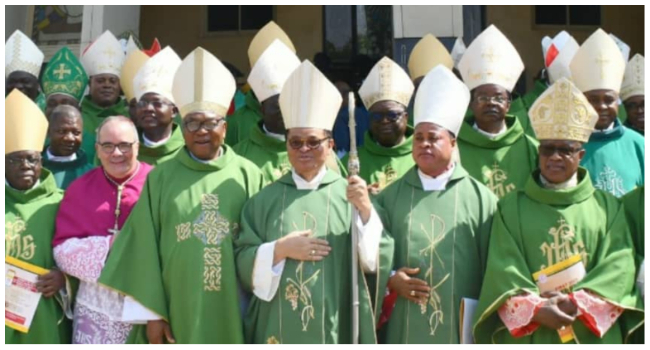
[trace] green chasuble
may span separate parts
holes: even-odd
[[[262,128],[262,121],[250,129],[250,136],[237,144],[233,148],[236,153],[252,162],[259,167],[268,183],[274,182],[291,170],[291,165],[288,158],[287,147],[285,141],[271,137],[265,134]]]
[[[83,98],[81,105],[81,110],[83,119],[84,139],[89,138],[92,144],[94,145],[96,141],[96,130],[104,118],[111,116],[129,116],[128,103],[120,97],[118,102],[108,108],[103,108],[92,102],[91,97],[88,95]]]
[[[473,128],[474,122],[474,117],[466,118],[461,127],[458,139],[458,146],[463,166],[471,176],[487,186],[500,199],[508,193],[524,187],[531,172],[538,167],[538,142],[524,133],[518,118],[507,114],[506,119],[507,132],[495,138],[491,139]]]
[[[43,167],[44,167],[51,171],[54,177],[57,187],[64,190],[76,179],[84,174],[93,168],[93,165],[89,163],[85,152],[81,149],[79,149],[76,154],[78,156],[76,160],[69,162],[57,162],[49,160],[46,152],[42,152],[42,157]]]
[[[644,184],[644,137],[633,131],[621,125],[619,121],[615,120],[614,129],[602,132],[592,132],[589,142],[584,145],[586,153],[580,164],[589,171],[592,181],[595,187],[619,197]]]
[[[5,184],[5,255],[10,256],[45,269],[50,269],[56,266],[53,255],[52,240],[54,236],[56,214],[64,193],[56,187],[55,179],[47,169],[41,171],[40,184],[36,187],[26,191],[18,191]],[[57,295],[50,298],[41,297],[35,315],[28,333],[22,333],[5,326],[5,344],[67,344],[71,343],[72,328],[71,323],[65,316]]]
[[[529,119],[528,114],[524,106],[521,98],[517,98],[512,101],[511,106],[506,117],[511,116],[515,116],[519,123],[524,133],[534,139],[537,139]],[[465,120],[470,119],[470,118],[474,119],[474,113],[469,107],[465,115]],[[458,133],[462,133],[462,130]]]
[[[546,90],[548,88],[545,82],[541,80],[535,80],[534,84],[533,89],[527,92],[521,99],[526,110],[529,111],[534,103]]]
[[[633,241],[636,249],[636,262],[638,267],[644,259],[644,252],[645,248],[644,243],[644,186],[640,186],[620,199],[624,205],[627,221],[631,232]]]
[[[638,133],[643,136],[644,136],[644,131],[638,130],[633,127],[630,123],[629,120],[625,120],[627,121],[623,122],[625,127],[634,131]],[[619,114],[619,118],[620,120],[620,116]]]
[[[546,344],[561,343],[557,330],[541,326],[530,335],[513,338],[501,320],[497,311],[508,298],[526,292],[540,294],[532,275],[540,270],[566,260],[575,255],[581,255],[586,271],[585,277],[573,287],[573,291],[588,290],[625,310],[601,339],[594,334],[577,318],[573,325],[576,341],[580,343],[605,343],[620,344],[627,340],[629,335],[643,323],[643,303],[635,286],[634,248],[621,204],[615,197],[594,188],[586,170],[578,168],[578,186],[569,189],[559,190],[547,190],[539,184],[539,170],[533,172],[524,189],[512,193],[501,200],[493,225],[485,280],[490,282],[483,285],[475,317],[474,336],[477,343],[495,343]]]
[[[269,186],[246,203],[242,215],[242,230],[236,241],[238,274],[245,290],[252,291],[252,278],[257,250],[263,243],[272,242],[296,230],[311,230],[314,237],[327,240],[332,249],[327,257],[319,262],[305,262],[290,259],[286,260],[277,292],[271,301],[267,302],[253,296],[245,320],[246,343],[282,343],[325,344],[351,343],[351,312],[352,306],[351,287],[351,207],[346,197],[347,181],[329,169],[317,190],[298,190],[290,172]],[[375,325],[387,282],[392,254],[392,240],[386,234],[382,237],[377,269],[381,280],[372,286],[359,268],[359,315],[360,343],[376,343]],[[373,308],[371,300],[377,300]]]
[[[386,230],[391,233],[395,241],[395,254],[392,271],[403,267],[420,268],[419,273],[415,277],[426,281],[432,289],[428,302],[422,306],[399,296],[386,327],[386,342],[394,344],[427,343],[447,343],[456,344],[460,343],[459,324],[459,311],[462,298],[478,299],[486,262],[490,229],[493,215],[496,210],[497,199],[491,191],[472,177],[457,163],[444,191],[424,191],[416,165],[401,178],[382,191],[377,198],[378,205],[383,208],[382,219]]]
[[[626,109],[622,103],[619,103],[618,111],[618,115],[617,116],[621,123],[625,124],[628,121],[628,117]]]
[[[151,165],[156,166],[165,161],[174,157],[185,145],[181,129],[177,124],[174,124],[172,128],[172,133],[169,139],[164,144],[154,147],[149,147],[145,145],[141,134],[140,138],[138,160]]]
[[[35,101],[35,102],[41,111],[44,112],[47,106],[47,100],[44,93],[43,92],[39,92],[39,93]]]
[[[246,95],[246,104],[237,110],[227,118],[227,131],[225,141],[231,147],[244,140],[249,138],[251,131],[258,123],[262,119],[261,108],[261,104],[256,98],[251,90]]]
[[[373,140],[368,131],[364,136],[364,145],[358,148],[358,152],[360,167],[359,176],[366,181],[369,186],[378,182],[380,191],[381,190],[402,176],[415,165],[412,155],[413,132],[413,128],[407,126],[407,131],[405,135],[405,140],[400,144],[393,147],[383,147]],[[350,155],[346,155],[342,160],[342,164],[347,164]]]
[[[243,343],[243,335],[232,239],[238,234],[240,213],[245,201],[260,190],[264,182],[262,175],[252,163],[238,156],[227,146],[223,146],[224,153],[217,159],[208,163],[202,163],[192,158],[185,147],[175,157],[158,165],[149,174],[139,200],[115,241],[99,280],[102,284],[132,297],[145,307],[169,322],[176,343],[216,344],[221,343]],[[129,342],[147,343],[145,325],[133,327]]]

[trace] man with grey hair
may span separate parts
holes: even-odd
[[[73,324],[73,343],[125,343],[132,326],[130,323],[145,322],[150,315],[147,310],[131,299],[97,283],[100,274],[114,238],[123,225],[140,195],[146,178],[152,167],[137,160],[138,152],[138,134],[133,122],[124,116],[113,116],[104,119],[97,129],[97,138],[96,149],[101,166],[85,174],[72,183],[66,192],[57,215],[55,236],[53,242],[55,260],[63,272],[80,280],[79,290],[76,297]]]

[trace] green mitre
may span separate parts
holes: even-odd
[[[77,101],[81,101],[88,82],[88,77],[82,65],[77,58],[68,47],[62,47],[52,58],[48,63],[42,78],[42,86],[46,97],[56,93],[65,94],[74,97]]]

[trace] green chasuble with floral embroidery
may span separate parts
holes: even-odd
[[[235,242],[237,253],[237,267],[244,289],[252,292],[252,278],[257,250],[263,243],[272,242],[294,231],[310,229],[315,237],[328,241],[332,250],[326,258],[319,262],[303,262],[287,258],[276,294],[269,303],[253,296],[245,320],[246,343],[275,343],[332,344],[352,342],[351,331],[352,288],[351,283],[351,207],[346,197],[347,180],[329,169],[317,190],[298,190],[290,173],[268,186],[246,204],[242,213],[242,230]],[[359,315],[360,343],[376,343],[375,327],[376,320],[385,291],[392,257],[392,240],[384,234],[380,246],[378,265],[379,282],[371,285],[359,268]],[[373,306],[371,300],[377,301]]]
[[[291,167],[288,157],[286,142],[266,135],[262,129],[262,122],[260,121],[256,126],[250,129],[250,137],[240,142],[233,148],[236,153],[257,165],[264,175],[268,183],[274,182],[290,171]]]
[[[251,130],[255,128],[258,123],[262,120],[261,105],[251,90],[246,95],[246,104],[237,110],[231,115],[227,117],[227,130],[225,142],[232,147],[250,137]]]
[[[495,138],[491,139],[473,128],[474,118],[469,116],[462,124],[458,140],[458,146],[463,166],[471,176],[484,184],[500,198],[513,191],[523,188],[531,172],[538,167],[538,144],[536,140],[524,134],[521,125],[516,117],[508,115],[506,119],[507,132]]]
[[[149,147],[145,145],[141,135],[140,138],[138,160],[151,165],[156,166],[165,161],[174,157],[184,146],[184,140],[180,126],[174,123],[171,136],[164,144],[154,147]]]
[[[81,109],[83,121],[84,138],[89,137],[93,144],[95,143],[96,135],[96,129],[104,119],[110,116],[129,116],[128,103],[120,97],[118,102],[107,108],[103,108],[93,103],[89,94],[83,98],[81,105]]]
[[[49,270],[56,266],[53,256],[52,240],[54,236],[55,219],[63,193],[56,185],[54,178],[48,170],[42,169],[39,185],[26,191],[19,191],[5,185],[5,255],[10,256],[33,265]],[[35,315],[28,333],[23,333],[5,326],[5,344],[67,344],[71,343],[72,327],[71,322],[65,316],[58,295],[50,298],[41,297]]]
[[[358,152],[360,167],[359,176],[365,180],[368,185],[379,184],[379,189],[381,190],[402,176],[415,165],[412,155],[413,133],[413,128],[407,127],[404,141],[400,144],[393,147],[383,147],[373,140],[368,131],[364,136],[364,145],[358,148]],[[342,164],[347,164],[350,155],[346,155],[342,160]]]
[[[177,343],[243,343],[243,336],[235,262],[232,240],[239,230],[240,213],[245,201],[263,187],[263,176],[252,163],[236,155],[231,148],[224,146],[222,156],[206,164],[193,159],[184,147],[175,157],[158,165],[149,175],[139,200],[115,241],[99,280],[102,284],[130,296],[168,322]],[[147,342],[145,326],[134,326],[129,342]]]
[[[587,290],[624,309],[623,313],[601,339],[596,336],[578,319],[572,324],[576,340],[580,343],[603,343],[620,344],[628,340],[629,335],[641,325],[643,318],[643,303],[635,286],[634,248],[621,203],[614,197],[593,187],[587,171],[583,168],[578,168],[578,186],[562,190],[548,190],[539,184],[539,171],[533,172],[524,188],[505,197],[500,201],[492,230],[485,280],[491,283],[484,283],[475,316],[474,336],[477,343],[543,343],[548,344],[561,343],[557,331],[541,326],[530,335],[514,339],[501,320],[497,312],[509,297],[527,292],[540,294],[532,275],[544,268],[554,265],[575,255],[581,255],[586,271],[584,278],[573,287],[573,291]]]
[[[385,229],[392,235],[395,241],[395,256],[392,271],[403,267],[420,268],[419,273],[415,277],[425,281],[433,290],[426,304],[419,305],[399,296],[385,329],[387,344],[425,344],[444,343],[456,344],[460,343],[459,326],[459,311],[462,298],[478,299],[487,257],[488,243],[493,214],[496,210],[497,198],[483,185],[468,175],[461,165],[456,165],[444,191],[424,191],[416,166],[401,178],[383,190],[377,198],[378,205],[383,209],[381,214]]]

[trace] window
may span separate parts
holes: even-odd
[[[273,5],[242,6],[236,5],[213,5],[207,7],[207,32],[214,32],[242,31],[251,30],[259,30],[270,21],[273,20]]]
[[[535,25],[576,26],[601,26],[601,5],[571,5],[567,6],[559,5],[539,5],[534,7]]]

